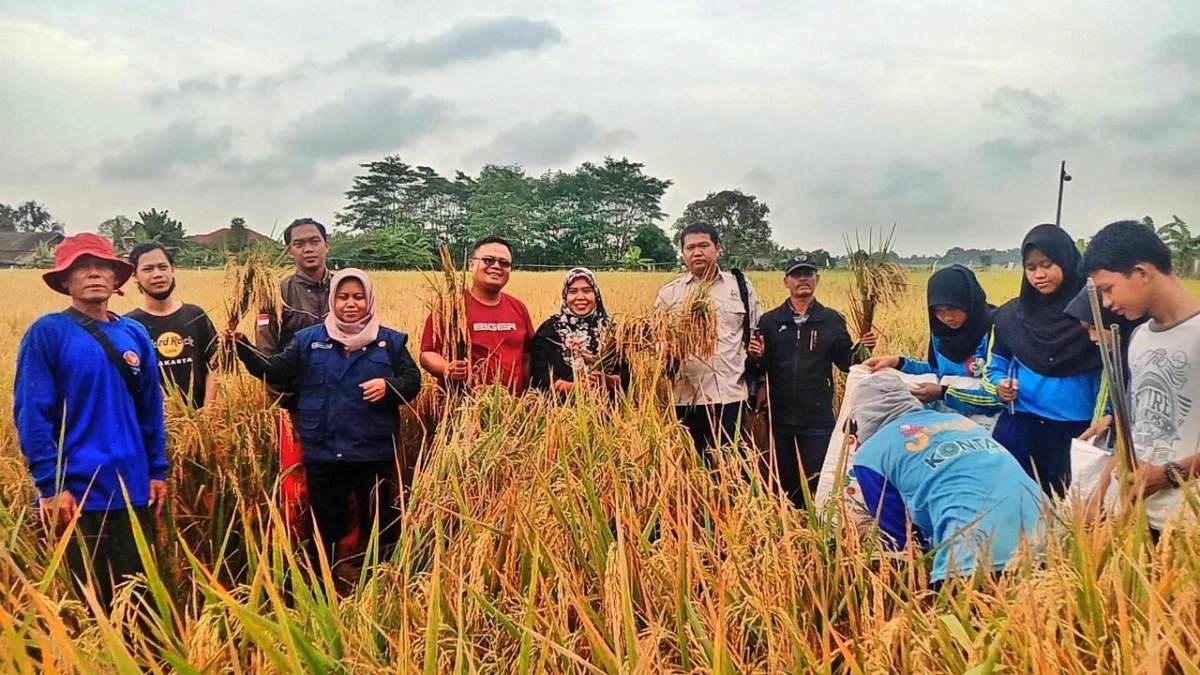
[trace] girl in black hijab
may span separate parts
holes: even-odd
[[[994,437],[1016,457],[1028,474],[1037,478],[1046,494],[1063,495],[1071,480],[1070,441],[1088,428],[1100,393],[1102,376],[1101,355],[1078,320],[1063,312],[1087,282],[1073,237],[1053,224],[1042,224],[1030,231],[1021,246],[1024,274],[1019,297],[997,309],[992,347],[986,370],[984,386],[1006,406],[994,430]]]
[[[987,300],[986,293],[970,269],[960,265],[951,265],[935,272],[928,281],[927,296],[930,341],[926,360],[900,356],[880,356],[869,359],[864,364],[873,371],[894,367],[905,373],[916,375],[933,373],[940,377],[951,376],[981,378],[987,358],[993,311]],[[918,386],[912,393],[925,404],[942,399],[947,407],[967,414],[994,415],[1001,410],[994,395],[979,387],[954,387],[928,383]]]

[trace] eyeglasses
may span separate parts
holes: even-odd
[[[513,264],[511,260],[489,256],[472,258],[483,264],[485,268],[496,266],[503,270],[511,269]]]

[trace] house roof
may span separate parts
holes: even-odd
[[[0,232],[0,264],[8,265],[19,264],[25,264],[32,261],[38,249],[43,243],[51,247],[56,246],[65,236],[60,232],[40,232],[28,233]]]
[[[188,236],[187,240],[200,245],[219,247],[227,245],[233,230],[229,227],[225,227],[206,234],[194,235]],[[268,237],[248,228],[246,228],[246,244],[253,244],[264,241],[270,241]]]

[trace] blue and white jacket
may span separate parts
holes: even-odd
[[[913,375],[936,374],[939,378],[951,376],[983,378],[990,344],[990,335],[985,335],[971,356],[963,363],[953,362],[937,351],[939,340],[936,336],[931,336],[929,348],[931,354],[935,355],[937,366],[936,370],[927,360],[920,360],[902,356],[898,369],[902,372]],[[1002,407],[994,392],[989,392],[981,382],[980,387],[964,388],[949,386],[944,389],[943,401],[947,407],[963,413],[977,415],[995,415],[1002,411]]]

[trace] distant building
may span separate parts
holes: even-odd
[[[206,234],[186,236],[187,241],[197,245],[218,249],[231,247],[233,237],[237,237],[232,227],[225,227]],[[245,233],[245,241],[240,245],[251,246],[263,242],[270,241],[270,238],[255,231],[246,228],[241,231]]]
[[[57,231],[28,233],[0,232],[0,266],[9,266],[28,267],[37,264],[39,249],[44,248],[51,251],[64,239],[64,233]]]

